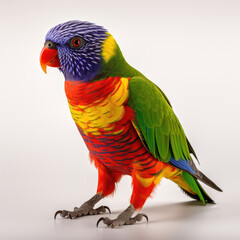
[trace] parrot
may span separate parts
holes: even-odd
[[[90,160],[97,168],[98,176],[98,181],[96,194],[80,206],[71,210],[59,210],[55,213],[54,220],[58,214],[64,218],[73,219],[89,215],[96,215],[112,211],[106,206],[94,207],[100,200],[114,193],[115,187],[123,175],[129,175],[132,179],[132,193],[128,207],[115,218],[101,217],[97,222],[97,227],[101,221],[107,227],[114,228],[126,225],[131,225],[144,220],[148,221],[148,216],[143,213],[139,213],[134,216],[135,211],[141,210],[155,188],[163,178],[169,179],[179,186],[182,191],[192,198],[205,204],[214,202],[201,185],[200,181],[218,191],[222,191],[219,187],[199,170],[194,163],[198,158],[185,133],[181,124],[174,112],[170,102],[162,90],[140,72],[127,63],[114,37],[102,26],[86,21],[72,20],[57,25],[49,30],[46,35],[44,45],[40,54],[40,64],[43,71],[47,74],[47,67],[58,68],[65,78],[64,84],[65,92],[71,115],[79,132],[83,139],[89,152]]]

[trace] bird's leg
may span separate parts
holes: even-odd
[[[107,217],[103,217],[98,220],[97,225],[102,221],[103,221],[103,223],[110,227],[114,228],[118,226],[126,225],[130,225],[135,224],[137,221],[141,221],[144,216],[148,222],[148,217],[144,213],[140,213],[133,217],[132,216],[135,210],[134,206],[131,203],[128,208],[121,213],[119,214],[117,218],[112,220]]]
[[[77,218],[83,216],[90,215],[94,215],[107,212],[106,211],[106,209],[110,212],[111,212],[109,208],[106,206],[101,206],[95,209],[93,208],[95,204],[103,198],[103,195],[100,193],[98,193],[95,195],[90,199],[84,203],[78,208],[79,207],[75,207],[73,211],[61,210],[57,211],[55,214],[54,218],[56,218],[56,217],[59,213],[61,217],[73,219],[73,218]]]
[[[140,209],[142,208],[146,200],[150,195],[154,188],[159,182],[163,176],[161,171],[156,167],[157,168],[153,170],[160,173],[155,175],[157,176],[153,176],[147,172],[143,173],[135,170],[132,174],[133,182],[132,180],[133,189],[129,207],[121,213],[119,214],[117,218],[112,220],[106,217],[100,218],[97,223],[97,227],[101,221],[109,227],[115,228],[116,227],[124,225],[130,225],[134,224],[138,221],[140,221],[145,217],[148,222],[148,218],[144,213],[140,213],[133,217],[132,216],[135,210]],[[157,167],[161,168],[161,165]]]
[[[154,187],[154,186],[153,182],[149,187],[144,187],[139,181],[135,181],[135,179],[133,176],[133,190],[131,199],[129,207],[121,213],[119,214],[117,218],[112,220],[106,217],[103,217],[98,220],[97,225],[98,227],[98,225],[101,221],[109,227],[115,228],[116,227],[124,225],[130,225],[134,224],[138,221],[141,221],[144,216],[148,222],[148,218],[145,214],[141,213],[137,214],[136,216],[132,217],[133,214],[136,209],[141,209],[149,195],[150,195]]]
[[[75,207],[73,211],[61,210],[57,211],[55,214],[54,219],[59,213],[61,217],[73,219],[71,218],[76,218],[87,215],[94,215],[102,213],[105,213],[107,209],[110,213],[111,213],[110,209],[106,206],[102,206],[95,209],[93,209],[94,205],[102,199],[110,194],[114,192],[115,186],[115,184],[119,181],[121,176],[117,174],[112,172],[101,164],[102,163],[98,163],[98,183],[97,194],[95,195],[90,199],[81,205],[79,208]]]

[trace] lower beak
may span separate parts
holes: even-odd
[[[58,56],[58,50],[56,49],[51,49],[44,46],[41,52],[40,57],[40,64],[44,72],[47,73],[47,66],[56,67],[60,68],[61,67],[60,62]]]

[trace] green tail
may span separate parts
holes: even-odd
[[[196,193],[196,195],[194,195],[190,193],[183,189],[182,190],[189,196],[195,199],[202,201],[204,204],[209,203],[214,203],[214,202],[208,195],[197,180],[197,179],[190,174],[184,171],[183,170],[182,176],[184,180],[189,186],[194,193]]]

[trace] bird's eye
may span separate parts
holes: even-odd
[[[73,37],[70,41],[69,46],[70,44],[70,47],[74,49],[78,49],[84,45],[85,44],[85,40],[83,38],[79,37]]]

